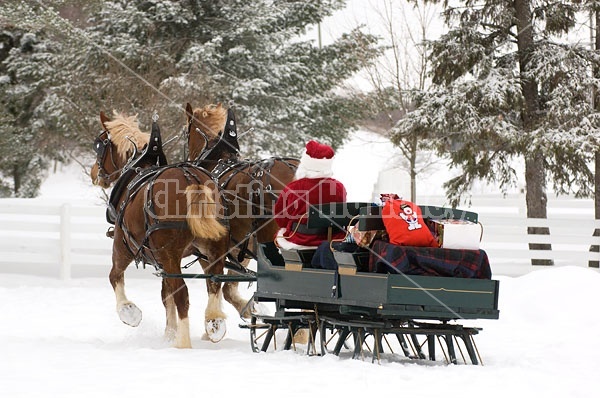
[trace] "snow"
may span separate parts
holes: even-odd
[[[500,320],[471,321],[484,330],[475,338],[485,366],[446,365],[442,362],[412,361],[398,355],[383,357],[380,363],[372,363],[369,355],[363,360],[351,358],[347,352],[342,355],[307,356],[300,345],[297,352],[285,351],[253,353],[250,347],[248,330],[237,327],[241,321],[231,306],[226,306],[228,333],[222,342],[212,343],[202,338],[202,315],[206,300],[204,281],[188,281],[191,305],[190,316],[193,349],[177,350],[163,340],[164,310],[160,300],[160,280],[146,278],[127,279],[128,296],[143,310],[143,320],[138,328],[128,327],[119,321],[115,312],[112,289],[105,278],[88,278],[64,281],[16,275],[0,279],[0,310],[3,315],[0,330],[0,395],[4,397],[144,397],[221,395],[274,394],[297,397],[312,393],[322,394],[335,393],[345,396],[379,396],[397,390],[406,396],[433,397],[459,393],[463,396],[484,395],[488,397],[526,396],[563,397],[591,397],[600,386],[597,375],[600,340],[596,338],[600,320],[595,314],[600,297],[600,275],[595,271],[578,267],[561,267],[534,272],[518,278],[497,277],[500,282]],[[241,292],[248,298],[253,290],[242,283]]]
[[[72,163],[65,165],[58,165],[56,171],[48,172],[48,175],[41,186],[39,196],[33,200],[41,200],[53,202],[80,204],[103,205],[106,203],[103,197],[103,193],[101,189],[92,185],[89,174],[94,159],[89,159],[82,164]]]
[[[107,278],[79,278],[66,281],[27,275],[7,274],[0,276],[0,397],[128,397],[272,395],[299,397],[307,394],[380,397],[392,393],[418,397],[436,397],[448,395],[499,397],[515,396],[588,397],[595,395],[600,387],[597,371],[600,358],[600,340],[596,335],[600,327],[600,317],[595,316],[600,298],[600,275],[597,270],[571,266],[551,267],[516,277],[493,275],[500,282],[499,319],[466,321],[462,324],[483,328],[475,340],[485,366],[447,365],[442,361],[409,360],[400,355],[384,355],[379,363],[372,363],[369,354],[363,359],[352,359],[348,351],[339,355],[307,356],[305,346],[299,345],[297,352],[277,350],[264,353],[252,353],[248,330],[237,327],[243,322],[228,303],[223,307],[227,315],[227,335],[220,343],[212,343],[203,338],[203,312],[208,300],[204,281],[189,280],[192,350],[179,350],[163,339],[165,318],[160,296],[160,280],[152,275],[150,270],[136,269],[132,264],[126,273],[127,296],[143,310],[143,320],[137,329],[125,325],[117,317],[113,292]],[[344,182],[352,200],[369,200],[376,175],[373,171],[385,165],[384,148],[370,136],[358,133],[349,144],[337,152],[335,176]],[[79,166],[69,166],[50,176],[42,188],[42,200],[102,203],[98,188],[93,188]],[[256,286],[242,283],[239,290],[244,297],[250,298]],[[366,169],[354,162],[359,155],[367,158],[372,168]]]

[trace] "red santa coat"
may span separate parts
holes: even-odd
[[[301,178],[290,183],[284,188],[277,201],[274,208],[274,218],[280,228],[286,228],[283,236],[289,241],[300,245],[309,246],[317,246],[322,242],[327,239],[327,234],[316,235],[297,232],[294,233],[295,223],[306,224],[309,205],[346,201],[346,190],[342,183],[335,179],[331,178]],[[345,232],[338,232],[332,236],[336,239],[341,239],[345,237]]]

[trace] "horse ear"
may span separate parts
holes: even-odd
[[[105,123],[109,121],[111,121],[110,120],[102,110],[100,113],[100,119],[101,123],[105,130],[109,130],[106,127]]]
[[[186,108],[186,113],[188,124],[190,121],[193,117],[193,109],[190,103],[187,103]]]
[[[222,108],[223,106],[222,107],[222,102],[218,102],[217,104],[217,108]]]

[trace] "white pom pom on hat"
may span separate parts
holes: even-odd
[[[333,149],[329,146],[312,140],[306,144],[305,151],[301,157],[299,165],[296,174],[296,178],[324,178],[333,176],[332,167],[335,154]]]

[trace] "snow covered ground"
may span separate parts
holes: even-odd
[[[597,271],[578,267],[563,267],[533,272],[518,278],[500,277],[500,320],[470,321],[473,325],[484,328],[475,338],[485,366],[446,365],[441,362],[414,361],[398,356],[384,356],[379,364],[371,364],[371,359],[353,360],[347,352],[342,355],[306,356],[301,345],[298,352],[288,351],[253,353],[250,348],[248,330],[237,327],[241,321],[231,306],[225,307],[228,318],[228,333],[222,342],[212,343],[202,338],[203,312],[206,301],[204,281],[190,281],[192,350],[177,350],[163,340],[164,310],[160,300],[160,281],[156,279],[128,279],[127,286],[129,297],[144,311],[140,327],[132,328],[121,323],[116,314],[112,289],[105,278],[78,279],[67,282],[57,280],[16,275],[0,278],[0,397],[127,397],[275,395],[299,398],[307,394],[351,396],[385,396],[391,393],[419,397],[436,397],[449,395],[499,397],[595,397],[600,385],[597,373],[600,356],[600,340],[596,337],[600,327],[597,306],[600,301],[600,276]],[[243,283],[242,293],[249,298],[253,290]]]
[[[569,266],[544,269],[518,277],[495,275],[500,282],[500,319],[463,322],[484,329],[475,338],[485,366],[446,365],[442,362],[416,361],[386,354],[378,365],[367,356],[364,360],[352,360],[348,351],[341,355],[307,356],[302,345],[298,352],[288,351],[253,353],[250,347],[248,330],[237,327],[242,321],[228,303],[224,308],[228,316],[228,332],[224,340],[216,344],[203,339],[203,313],[207,299],[203,281],[189,281],[192,350],[177,350],[163,340],[164,310],[160,300],[160,281],[145,270],[131,266],[126,275],[143,276],[127,279],[127,294],[143,311],[143,321],[137,329],[124,325],[117,317],[113,292],[106,278],[79,278],[68,281],[16,274],[0,274],[0,397],[128,397],[272,395],[298,397],[309,394],[378,397],[393,394],[418,397],[436,397],[448,395],[499,397],[515,396],[570,397],[588,397],[597,395],[600,385],[597,375],[600,361],[600,317],[596,316],[600,299],[600,273],[596,270]],[[374,185],[374,172],[349,166],[357,154],[365,155],[374,169],[386,161],[385,157],[365,151],[366,144],[354,140],[337,153],[336,176],[346,184],[351,200],[368,200],[372,194],[365,187]],[[98,188],[92,187],[80,168],[72,167],[49,177],[42,189],[43,200],[102,203]],[[251,297],[254,287],[244,283],[240,288],[244,297]]]

